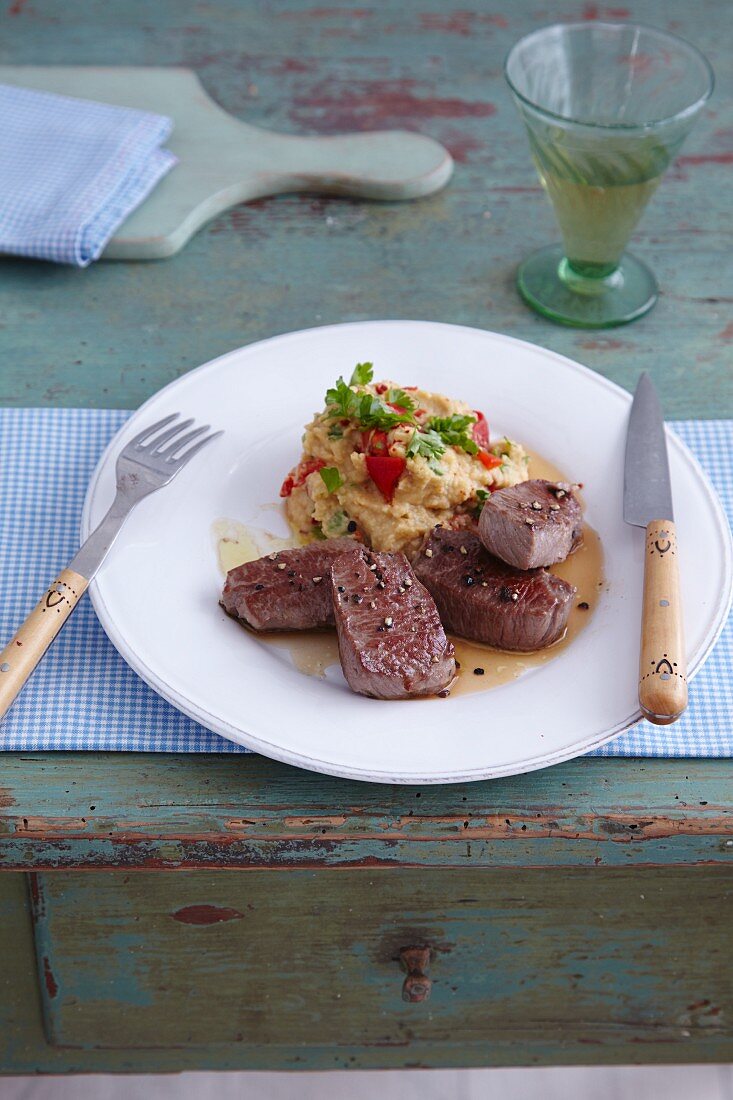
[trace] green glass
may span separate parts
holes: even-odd
[[[655,303],[658,289],[652,272],[639,260],[625,251],[626,243],[667,168],[676,155],[713,89],[713,72],[707,60],[696,48],[672,34],[636,24],[591,23],[554,25],[534,32],[517,42],[506,60],[505,75],[526,127],[533,159],[558,221],[564,244],[547,246],[529,257],[518,270],[518,288],[523,298],[536,311],[557,322],[583,328],[603,328],[623,324],[645,314]]]

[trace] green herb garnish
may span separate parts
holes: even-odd
[[[479,449],[471,434],[467,430],[469,426],[476,422],[476,416],[455,414],[449,417],[432,417],[425,426],[437,433],[447,446],[457,446],[469,454],[476,454]]]
[[[486,490],[480,488],[476,490],[476,495],[478,503],[474,509],[474,517],[479,518],[485,503],[491,494]]]
[[[389,389],[386,395],[387,403],[391,405],[396,405],[404,409],[406,415],[413,419],[416,408],[415,400],[404,390],[395,387]]]
[[[321,477],[329,493],[333,492],[340,487],[343,483],[340,473],[336,467],[322,467],[319,471]]]
[[[361,425],[367,428],[373,428],[385,430],[389,430],[408,419],[407,415],[401,414],[389,409],[379,398],[368,394],[357,395],[357,407],[356,416]]]
[[[372,381],[373,377],[373,364],[369,362],[366,362],[357,364],[352,374],[349,385],[351,386],[358,385],[366,385]]]
[[[338,378],[335,387],[329,389],[326,394],[327,415],[332,418],[355,420],[361,427],[388,430],[406,421],[412,422],[412,415],[408,413],[402,414],[390,409],[377,397],[369,393],[358,393],[345,384],[343,378]]]
[[[341,376],[333,387],[328,389],[325,396],[325,400],[329,411],[329,415],[333,417],[349,418],[353,415],[357,399],[357,395],[344,381]]]
[[[441,473],[437,460],[444,452],[447,446],[456,446],[471,454],[476,454],[479,449],[474,439],[468,433],[469,426],[476,422],[476,418],[470,415],[455,414],[449,417],[431,417],[422,428],[415,430],[406,451],[408,458],[419,454],[426,458],[434,471]]]
[[[370,393],[356,392],[353,387],[370,384],[373,377],[373,365],[369,363],[360,363],[355,367],[348,385],[341,376],[335,385],[327,390],[325,398],[328,416],[333,419],[348,419],[356,421],[362,428],[378,429],[387,431],[401,423],[414,423],[415,402],[406,391],[395,387],[387,390],[386,401]],[[405,411],[400,413],[389,407],[390,403],[398,406]],[[329,433],[334,439],[338,437],[332,428]]]
[[[426,459],[431,469],[435,472],[441,474],[442,472],[438,463],[438,459],[445,451],[445,446],[440,436],[434,430],[421,430],[415,429],[406,449],[406,457],[413,457],[420,455]]]
[[[358,392],[352,387],[369,385],[373,378],[373,365],[369,363],[358,363],[347,386],[342,376],[326,393],[326,415],[333,420],[347,419],[353,421],[362,428],[388,431],[402,424],[414,425],[414,430],[406,449],[406,456],[411,459],[419,455],[426,459],[435,473],[442,473],[438,461],[448,445],[457,447],[472,455],[479,451],[469,427],[477,421],[475,416],[458,414],[448,417],[432,417],[423,425],[418,426],[415,419],[416,405],[414,398],[402,388],[394,387],[388,389],[383,399],[368,392]],[[340,481],[331,488],[329,469],[321,470],[321,475],[330,492],[339,485]],[[338,438],[344,433],[337,424],[329,429],[329,437]],[[403,412],[397,412],[392,406],[398,406]]]

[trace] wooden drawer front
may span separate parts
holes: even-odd
[[[622,870],[524,871],[392,871],[284,872],[68,873],[33,878],[36,942],[50,1041],[63,1046],[133,1048],[242,1043],[397,1045],[443,1042],[482,1043],[504,1040],[574,1043],[677,1042],[704,1037],[723,1041],[733,1008],[728,967],[731,919],[729,878],[716,868],[652,871],[645,877]],[[404,1003],[401,994],[404,976],[398,960],[401,947],[430,944],[432,993],[424,1003]]]

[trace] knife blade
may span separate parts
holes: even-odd
[[[687,707],[686,662],[678,565],[677,538],[673,515],[671,484],[662,410],[656,390],[648,374],[644,372],[639,379],[630,414],[627,435],[624,475],[623,515],[626,523],[646,528],[644,555],[645,563],[638,687],[640,707],[646,718],[656,724],[668,724],[677,720]]]
[[[624,519],[629,524],[646,527],[650,520],[661,517],[673,520],[673,508],[663,415],[658,395],[648,373],[644,372],[640,377],[632,405],[627,434],[624,483]]]

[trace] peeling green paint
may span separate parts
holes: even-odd
[[[0,866],[9,869],[115,868],[172,870],[207,866],[245,869],[350,868],[442,867],[561,866],[595,867],[730,863],[733,853],[733,810],[729,802],[729,769],[726,761],[700,760],[636,761],[583,759],[527,775],[461,786],[416,788],[363,784],[314,775],[256,756],[121,754],[4,754],[6,805],[0,807]]]
[[[48,959],[60,992],[43,991],[55,1045],[122,1050],[227,1044],[256,1046],[288,1043],[406,1047],[405,1057],[424,1056],[432,1046],[460,1040],[467,1049],[482,1045],[490,1061],[496,1041],[513,1043],[521,1060],[537,1037],[562,1036],[562,1048],[571,1053],[587,1042],[613,1046],[621,1029],[624,1044],[673,1043],[683,1052],[687,1038],[706,1036],[731,1044],[731,991],[727,970],[733,899],[726,870],[670,868],[640,876],[636,870],[566,869],[561,876],[524,868],[487,870],[442,869],[427,877],[422,870],[355,872],[315,876],[301,870],[278,876],[268,871],[221,875],[198,871],[169,875],[72,872],[38,877],[46,915],[36,926],[37,951]],[[432,947],[430,1003],[413,1006],[402,1001],[401,949],[414,943]],[[240,913],[241,919],[192,926],[169,918],[204,897],[210,906]],[[704,925],[705,948],[689,966],[689,945]]]

